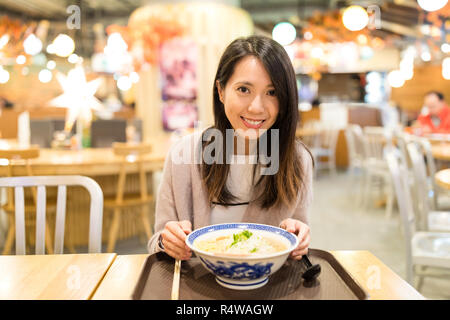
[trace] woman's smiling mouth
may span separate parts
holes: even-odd
[[[261,120],[252,119],[246,118],[241,116],[240,118],[241,118],[245,126],[249,128],[257,129],[261,127],[265,121],[265,119]]]

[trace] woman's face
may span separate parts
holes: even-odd
[[[218,82],[217,85],[220,99],[224,106],[226,115],[234,130],[242,130],[246,135],[250,131],[257,131],[257,137],[265,130],[269,129],[275,123],[279,110],[279,104],[274,87],[271,81],[270,77],[261,61],[254,56],[246,56],[236,63],[234,72],[226,84],[225,88],[221,88]],[[262,129],[261,131],[256,129]]]

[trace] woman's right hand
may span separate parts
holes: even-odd
[[[165,252],[171,256],[176,259],[183,260],[190,260],[192,253],[189,247],[185,244],[186,235],[192,232],[192,226],[190,221],[185,220],[183,221],[171,221],[167,222],[161,234],[162,239],[162,243],[164,247]]]

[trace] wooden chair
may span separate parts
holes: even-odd
[[[103,193],[99,185],[91,178],[80,176],[34,176],[30,177],[14,177],[0,178],[0,187],[5,187],[14,188],[15,198],[15,222],[16,244],[16,255],[26,255],[24,187],[37,187],[36,218],[36,244],[35,254],[45,254],[44,240],[47,244],[48,230],[46,222],[46,186],[57,186],[58,188],[55,236],[55,244],[54,253],[63,255],[64,241],[67,186],[71,186],[76,185],[85,187],[89,193],[91,198],[89,232],[89,244],[88,249],[89,253],[101,253],[101,247],[102,226],[103,210]]]
[[[146,173],[140,160],[141,157],[151,152],[151,145],[143,143],[137,144],[130,144],[115,142],[113,146],[114,153],[123,158],[118,178],[117,192],[114,199],[109,199],[105,198],[105,209],[113,210],[113,216],[109,234],[109,238],[107,252],[113,252],[118,235],[122,211],[125,207],[132,207],[141,206],[141,211],[140,217],[147,239],[150,239],[152,232],[149,217],[149,205],[154,202],[154,196],[148,193]],[[140,193],[135,194],[125,194],[125,188],[127,168],[132,165],[138,165]]]
[[[33,176],[30,160],[33,159],[38,158],[40,154],[40,150],[38,146],[34,145],[23,149],[0,149],[0,159],[8,159],[7,173],[7,177],[13,177],[13,162],[20,161],[24,161],[26,170],[28,176]],[[8,231],[3,251],[5,255],[10,253],[13,243],[15,235],[15,219],[14,214],[15,210],[14,199],[12,189],[8,189],[7,194],[7,203],[2,207],[8,216],[9,224]],[[37,201],[36,193],[36,189],[32,187],[31,191],[33,199],[33,205],[25,206],[25,214],[31,214],[35,211],[36,199]],[[53,253],[51,237],[50,232],[47,232],[46,243],[48,253]],[[54,206],[49,206],[49,211],[55,210]],[[49,230],[47,223],[46,225],[47,230]],[[27,222],[30,222],[27,216]]]

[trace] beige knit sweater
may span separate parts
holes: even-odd
[[[161,250],[158,244],[159,237],[167,222],[174,221],[189,220],[192,224],[193,230],[210,224],[210,217],[212,209],[208,199],[207,191],[198,168],[199,158],[195,151],[199,146],[201,137],[200,133],[194,133],[186,136],[172,146],[166,158],[161,182],[156,200],[155,227],[155,232],[148,243],[148,250],[151,255]],[[308,224],[308,208],[312,200],[312,181],[313,169],[311,156],[301,143],[297,143],[302,160],[304,170],[306,190],[302,198],[300,193],[296,204],[292,209],[286,208],[266,210],[251,202],[244,213],[243,222],[261,223],[277,226],[286,218],[293,218]],[[186,160],[191,161],[180,161],[180,158]]]

